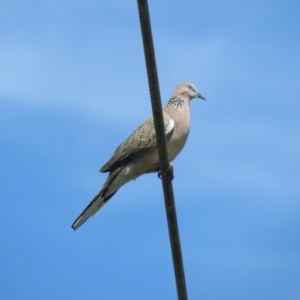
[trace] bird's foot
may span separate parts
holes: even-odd
[[[169,178],[171,182],[174,178],[173,166],[170,162],[169,167]],[[161,180],[162,178],[162,176],[161,171],[158,167],[158,176]]]

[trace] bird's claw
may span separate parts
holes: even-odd
[[[156,170],[158,171],[158,175],[157,173],[159,179],[162,179],[162,175],[160,169]]]
[[[169,164],[169,178],[171,182],[174,178],[173,167],[173,166],[172,164]],[[162,174],[160,169],[156,170],[158,171],[158,178],[162,179]]]

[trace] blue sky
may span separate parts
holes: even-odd
[[[74,233],[70,225],[99,189],[107,176],[97,172],[116,148],[151,112],[136,1],[7,1],[3,0],[0,11],[0,105],[1,207],[0,288],[3,299],[176,299],[176,294],[165,214],[160,181],[155,174],[144,176],[122,188],[103,210]],[[165,105],[174,87],[182,81],[191,81],[206,98],[206,102],[193,100],[191,131],[186,147],[174,163],[175,172],[174,187],[189,299],[253,299],[294,300],[300,298],[300,194],[299,182],[300,154],[299,104],[300,46],[300,5],[298,1],[149,1],[162,98]]]

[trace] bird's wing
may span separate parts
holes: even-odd
[[[122,144],[118,146],[110,160],[100,169],[100,172],[110,172],[122,165],[123,165],[131,161],[148,153],[156,147],[156,137],[153,119],[153,117],[150,117],[135,130]],[[164,111],[164,122],[166,138],[167,137],[171,136],[175,125],[174,120],[171,118]]]

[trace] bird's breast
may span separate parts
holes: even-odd
[[[174,160],[176,156],[180,153],[184,146],[187,140],[189,132],[190,127],[189,123],[185,120],[177,120],[176,122],[175,120],[175,125],[173,133],[169,142],[168,143],[168,151],[169,159],[170,161]]]

